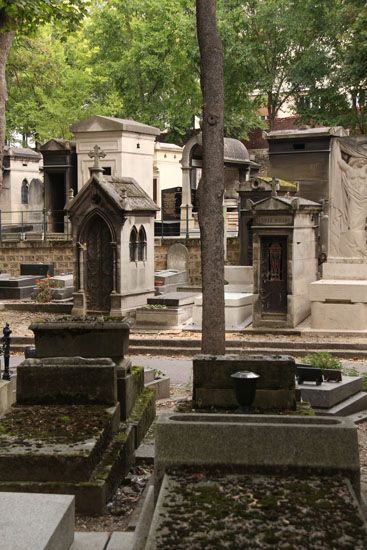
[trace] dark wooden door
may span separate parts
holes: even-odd
[[[282,236],[278,237],[261,237],[260,283],[260,296],[263,313],[276,314],[287,314],[287,237]]]
[[[110,309],[110,294],[113,288],[113,255],[111,243],[112,240],[110,231],[107,225],[100,216],[96,216],[89,222],[86,233],[86,243],[87,247],[86,260],[86,274],[87,306],[89,312],[108,312]]]

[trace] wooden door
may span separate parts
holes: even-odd
[[[261,237],[261,244],[260,275],[260,297],[262,309],[262,313],[275,314],[287,314],[287,237],[283,236],[277,237]]]

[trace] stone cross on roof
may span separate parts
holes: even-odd
[[[93,149],[87,154],[90,158],[94,159],[94,163],[90,170],[91,175],[96,174],[99,180],[100,174],[104,173],[101,167],[99,163],[99,159],[102,158],[106,157],[106,153],[96,144]]]
[[[272,178],[271,185],[272,189],[271,196],[275,197],[276,195],[277,197],[277,193],[279,181],[277,178],[273,177]]]

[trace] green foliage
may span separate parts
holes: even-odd
[[[14,29],[22,33],[27,35],[41,25],[52,21],[64,28],[66,30],[70,30],[74,28],[87,12],[89,0],[39,0],[0,0],[0,32]]]
[[[341,362],[337,358],[333,357],[330,353],[324,352],[317,352],[312,354],[308,355],[304,358],[305,363],[309,364],[313,367],[323,369],[330,369],[341,370],[342,366]]]
[[[73,122],[95,114],[112,115],[121,106],[121,101],[114,92],[108,89],[104,80],[94,75],[91,60],[92,52],[86,39],[80,30],[64,40],[48,26],[40,30],[36,38],[18,38],[9,57],[7,72],[9,98],[7,106],[7,131],[9,139],[16,132],[23,136],[23,144],[27,145],[29,139],[42,142],[52,138],[72,138],[69,128]]]

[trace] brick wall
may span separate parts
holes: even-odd
[[[72,245],[71,241],[34,242],[30,241],[21,241],[17,242],[2,242],[0,246],[0,271],[16,276],[20,274],[20,263],[54,263],[55,269],[55,274],[73,272],[73,258]],[[155,271],[162,270],[167,268],[167,252],[169,247],[177,242],[183,244],[187,247],[189,254],[189,276],[190,282],[200,284],[201,277],[200,240],[196,238],[189,239],[181,238],[164,238],[162,239],[155,239]],[[227,265],[239,265],[239,238],[227,238]]]
[[[18,242],[2,242],[0,246],[0,271],[9,273],[13,276],[20,275],[20,263],[54,263],[55,269],[55,274],[73,272],[73,260],[72,245],[71,241],[54,242],[40,241],[42,242],[22,241]]]
[[[167,251],[170,246],[176,243],[181,243],[188,249],[189,257],[189,279],[192,284],[200,284],[201,280],[200,240],[196,238],[189,239],[181,238],[164,238],[162,239],[155,239],[155,271],[167,269]],[[239,241],[238,237],[227,239],[227,265],[239,265]]]

